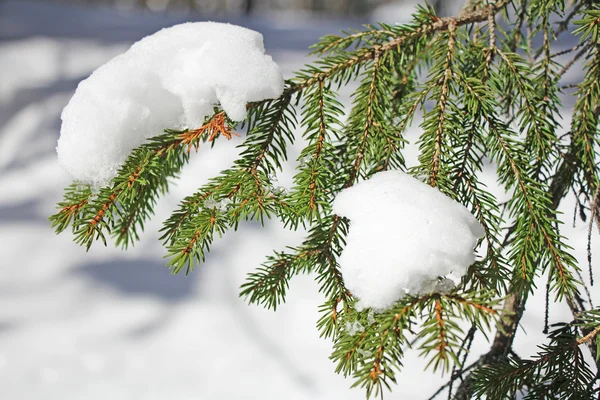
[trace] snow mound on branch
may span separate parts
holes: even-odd
[[[480,224],[466,208],[435,189],[400,171],[387,171],[376,174],[370,179],[343,190],[334,201],[333,210],[338,215],[346,217],[351,221],[346,245],[339,259],[340,266],[346,286],[360,300],[359,306],[381,310],[389,307],[395,302],[408,294],[416,295],[434,292],[448,292],[454,288],[454,283],[447,276],[461,277],[475,260],[474,248],[484,232]]]
[[[209,22],[178,24],[160,31],[137,42],[125,53],[118,56],[99,68],[88,78],[80,83],[73,97],[63,111],[61,133],[57,149],[60,163],[77,180],[98,187],[108,183],[133,149],[149,138],[161,134],[165,128],[179,129],[200,127],[207,116],[212,115],[214,106],[219,104],[231,119],[240,121],[246,118],[246,103],[277,97],[283,92],[284,82],[279,67],[265,52],[262,34],[236,25]]]

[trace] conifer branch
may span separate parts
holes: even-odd
[[[444,122],[446,103],[448,95],[448,82],[452,75],[452,59],[454,51],[456,36],[456,26],[454,22],[449,24],[447,51],[444,73],[438,105],[438,113],[437,117],[438,121],[437,125],[434,151],[431,163],[430,184],[433,187],[437,186],[437,176],[439,172],[440,157],[442,150],[442,143],[444,140]]]
[[[312,75],[296,82],[285,91],[284,96],[298,92],[317,83],[321,80],[329,79],[344,71],[354,67],[356,65],[380,57],[386,52],[399,48],[407,42],[437,32],[450,30],[450,26],[457,27],[478,22],[486,21],[490,15],[495,15],[510,3],[511,0],[498,0],[482,7],[462,14],[456,17],[432,18],[432,23],[424,23],[418,26],[412,27],[405,32],[401,32],[397,37],[381,45],[377,44],[369,47],[359,49],[355,55],[340,63],[334,64],[332,58],[323,60],[324,65],[331,64],[331,66],[322,70],[315,70]]]
[[[353,163],[353,168],[346,187],[351,186],[359,175],[359,173],[367,147],[369,136],[371,134],[374,127],[374,112],[373,107],[376,100],[378,81],[381,65],[381,59],[379,54],[376,54],[373,63],[371,75],[369,79],[368,91],[365,95],[366,101],[363,108],[358,109],[354,115],[359,117],[359,121],[364,117],[364,126],[362,128],[362,132],[358,140],[358,145],[356,151],[356,157]],[[364,111],[364,116],[362,115]]]

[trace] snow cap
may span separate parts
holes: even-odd
[[[115,175],[132,150],[149,138],[161,134],[165,128],[179,129],[200,127],[206,117],[213,113],[213,107],[219,103],[231,120],[241,121],[246,118],[246,103],[279,97],[283,91],[284,83],[280,68],[265,52],[262,34],[239,26],[212,22],[199,22],[178,25],[164,29],[133,44],[127,52],[116,57],[93,72],[91,76],[80,83],[73,97],[63,111],[61,133],[57,149],[60,164],[77,180],[98,187],[106,185]]]
[[[484,233],[483,228],[464,206],[454,201],[434,188],[405,173],[398,171],[386,171],[375,174],[369,179],[344,190],[337,196],[333,204],[333,211],[338,215],[346,217],[351,221],[345,247],[339,259],[340,268],[347,288],[360,300],[359,306],[380,310],[388,308],[396,301],[409,294],[418,295],[433,292],[446,292],[455,287],[446,276],[461,277],[475,260],[474,248]]]

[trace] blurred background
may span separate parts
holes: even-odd
[[[284,230],[275,220],[262,227],[250,223],[216,241],[206,262],[189,276],[171,275],[165,265],[158,230],[180,200],[232,163],[243,138],[220,142],[211,150],[200,149],[171,190],[157,205],[156,214],[135,248],[125,252],[96,243],[88,253],[73,243],[69,232],[56,236],[47,221],[71,179],[57,164],[55,149],[60,130],[60,114],[80,81],[105,62],[126,50],[132,43],[165,27],[188,21],[216,20],[238,24],[263,33],[267,52],[279,63],[286,79],[307,62],[308,47],[324,35],[378,21],[397,23],[407,22],[417,1],[349,0],[76,0],[66,1],[0,0],[0,399],[28,399],[60,400],[191,399],[364,399],[363,390],[350,388],[352,382],[334,373],[335,366],[328,360],[332,343],[320,338],[315,327],[322,298],[311,276],[299,276],[292,281],[287,303],[274,312],[246,304],[237,294],[246,274],[261,264],[267,254],[301,242],[304,233]],[[445,378],[423,370],[425,363],[415,350],[407,350],[404,369],[389,399],[428,398]],[[543,300],[536,299],[522,325],[527,334],[518,345],[522,356],[532,353],[541,337]],[[585,260],[585,225],[565,231]],[[461,1],[433,1],[442,16],[460,10]],[[415,161],[418,126],[409,132],[406,159]],[[294,161],[279,178],[283,185],[290,185]],[[552,311],[551,321],[570,318],[560,306]],[[483,338],[472,347],[474,353],[488,346]],[[496,179],[492,169],[484,171],[492,188]],[[290,160],[296,160],[301,144],[290,149]],[[507,195],[497,190],[500,201]],[[350,87],[341,94],[348,98]]]
[[[164,12],[168,10],[173,10],[197,12],[202,14],[209,13],[241,13],[246,14],[277,11],[288,11],[295,12],[304,11],[313,13],[330,14],[340,17],[352,15],[361,17],[369,14],[378,7],[387,4],[401,3],[400,1],[388,0],[46,0],[50,1],[88,5],[105,5],[128,10],[136,9],[141,10],[145,9],[155,12]],[[432,0],[427,2],[442,13],[446,11],[449,3],[456,3],[456,1]],[[404,1],[404,3],[411,3],[411,1]]]

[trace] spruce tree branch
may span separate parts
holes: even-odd
[[[449,344],[446,340],[446,331],[445,322],[443,316],[443,310],[442,305],[439,299],[435,299],[435,315],[438,325],[438,345],[435,349],[439,351],[440,358],[445,361],[447,357],[446,348]]]
[[[509,354],[512,350],[512,345],[519,322],[525,309],[526,298],[519,298],[515,291],[509,289],[509,294],[506,299],[503,308],[503,313],[505,316],[500,322],[494,341],[489,351],[478,359],[475,363],[477,367],[488,365],[495,362]],[[574,173],[572,169],[572,161],[575,157],[572,152],[576,151],[572,146],[569,152],[563,158],[563,160],[549,186],[552,197],[551,211],[556,211],[568,190],[571,183],[571,179],[567,173],[560,171],[570,171]],[[455,397],[456,400],[467,400],[471,398],[472,374],[468,374],[457,390]],[[584,308],[581,302],[577,303],[571,296],[566,296],[567,303],[569,306],[574,317],[577,318]],[[593,335],[591,330],[585,330],[582,327],[582,331],[587,339],[589,334],[591,337],[582,342],[588,344],[588,348],[595,360],[597,360],[596,349],[594,344],[589,345],[591,338],[598,334],[597,330]],[[600,363],[597,361],[597,367],[600,371]],[[600,116],[600,110],[597,111]]]
[[[400,48],[405,42],[425,36],[435,32],[445,31],[449,30],[451,26],[457,27],[478,22],[486,21],[491,15],[495,15],[506,7],[512,0],[498,0],[482,7],[471,11],[465,12],[455,17],[434,18],[432,23],[422,25],[383,44],[377,44],[363,48],[357,51],[356,55],[342,62],[325,69],[317,71],[309,77],[299,81],[287,87],[282,96],[292,95],[308,87],[318,83],[321,80],[330,78],[340,72],[348,69],[380,56],[384,53],[391,50]]]
[[[498,128],[496,122],[489,116],[484,116],[492,133],[493,132],[502,152],[506,158],[513,173],[518,186],[523,196],[528,211],[533,223],[532,229],[539,229],[550,251],[554,264],[557,269],[564,288],[568,288],[570,279],[569,275],[563,263],[559,248],[557,248],[549,234],[547,229],[543,229],[544,225],[540,219],[540,217],[536,212],[534,204],[534,196],[530,193],[531,191],[523,175],[526,172],[522,170],[513,156],[509,145]],[[483,102],[479,95],[468,85],[465,85],[473,94]],[[548,215],[555,214],[556,208],[548,210]],[[506,57],[503,52],[497,51],[504,58]],[[530,238],[525,238],[529,242]],[[572,295],[567,292],[567,296]],[[532,108],[533,113],[536,111]],[[506,59],[507,62],[511,61]]]
[[[444,126],[446,102],[448,97],[448,89],[449,81],[452,75],[452,59],[454,51],[456,36],[456,24],[451,22],[448,28],[449,36],[447,45],[446,64],[441,90],[440,98],[438,104],[438,121],[436,133],[436,138],[434,148],[434,152],[432,160],[432,168],[430,176],[430,184],[433,188],[437,186],[437,176],[439,172],[440,164],[440,160],[442,149],[442,144],[444,140]]]
[[[472,364],[470,369],[487,365],[497,362],[505,357],[510,353],[516,331],[525,308],[525,299],[520,298],[516,293],[510,293],[505,300],[502,312],[504,316],[500,321],[493,343],[489,351]],[[454,398],[456,400],[467,400],[471,399],[473,377],[471,371],[461,383],[458,388]]]
[[[518,18],[518,24],[514,31],[513,39],[511,42],[510,51],[514,53],[517,49],[520,41],[522,37],[522,33],[521,33],[527,12],[528,4],[529,0],[522,0],[521,5],[521,9]]]
[[[376,357],[370,370],[369,377],[376,386],[381,390],[381,383],[380,375],[384,374],[381,367],[383,362],[386,349],[386,344],[388,337],[391,332],[396,332],[400,323],[410,315],[416,305],[421,304],[429,300],[431,296],[425,296],[421,298],[416,298],[404,307],[397,313],[394,316],[391,326],[383,331],[380,336],[380,344],[377,349]],[[385,380],[385,374],[383,378]]]
[[[593,339],[595,339],[598,334],[600,331],[600,326],[597,326],[597,327],[590,331],[584,336],[577,340],[577,345],[581,345],[582,344],[587,343]]]
[[[593,47],[593,43],[588,43],[566,64],[565,64],[561,70],[557,73],[556,78],[557,81],[565,75],[571,67]]]
[[[521,173],[522,172],[513,158],[509,150],[507,145],[498,131],[497,135],[497,139],[508,160],[517,181],[519,187],[524,196],[528,210],[535,224],[536,228],[544,226],[539,220],[534,208],[532,197]],[[546,230],[540,230],[551,252],[562,279],[564,282],[567,278],[565,269],[557,249]],[[493,121],[487,119],[491,126],[494,126]],[[552,214],[556,210],[550,210]]]
[[[268,133],[267,139],[261,144],[261,148],[258,154],[248,169],[251,173],[255,173],[260,165],[262,160],[266,157],[268,151],[271,144],[275,138],[275,133],[280,124],[284,117],[287,108],[291,101],[292,93],[284,93],[280,98],[281,102],[275,119]]]
[[[161,240],[165,239],[167,241],[175,234],[182,225],[189,217],[192,212],[192,208],[194,211],[200,207],[200,203],[208,198],[212,193],[212,191],[208,190],[201,195],[193,200],[187,201],[184,202],[182,208],[186,208],[187,210],[179,215],[176,221],[175,221],[161,238]],[[218,187],[217,185],[214,189],[216,190]]]
[[[504,374],[494,377],[495,382],[499,382],[507,380],[513,377],[519,377],[531,372],[551,362],[552,359],[558,358],[564,353],[568,351],[572,351],[581,345],[590,341],[595,338],[600,331],[600,326],[598,326],[585,336],[574,340],[564,346],[558,346],[552,351],[547,352],[534,360],[530,360],[525,363],[521,363],[522,366],[516,368],[512,368],[505,372]],[[579,372],[580,368],[578,365],[574,365],[574,371]],[[576,363],[579,361],[576,357]]]
[[[337,231],[341,222],[341,217],[334,215],[332,225],[329,231],[329,235],[327,239],[319,249],[320,249],[326,260],[327,269],[326,270],[328,274],[334,278],[338,291],[338,295],[345,301],[353,295],[346,289],[341,271],[339,269],[332,253],[332,242],[337,234]]]
[[[328,43],[322,46],[317,45],[313,53],[324,54],[329,52],[334,51],[340,48],[346,48],[351,45],[356,41],[362,41],[363,38],[372,37],[376,37],[382,34],[386,34],[390,35],[394,34],[388,29],[371,29],[364,31],[356,32],[352,34],[344,36],[327,36],[321,40],[331,38],[335,38]]]
[[[152,164],[178,149],[187,146],[187,152],[180,157],[185,158],[192,148],[198,148],[201,139],[206,136],[209,141],[214,140],[217,136],[222,135],[230,139],[232,134],[230,127],[226,123],[224,112],[219,112],[211,117],[203,126],[197,129],[178,132],[166,131],[166,134],[156,138],[145,144],[132,153],[111,187],[101,189],[98,203],[88,201],[93,192],[88,192],[88,199],[82,200],[74,204],[64,206],[51,220],[65,219],[59,214],[66,213],[70,216],[74,216],[90,206],[94,213],[85,221],[77,221],[77,230],[80,234],[77,239],[80,244],[85,244],[89,250],[95,236],[103,238],[102,229],[109,226],[103,221],[123,196],[128,196],[133,192],[138,200],[146,186],[136,185],[139,180],[155,179],[156,168],[149,168]],[[134,206],[124,218],[120,225],[121,232],[117,232],[117,241],[127,244],[129,231],[138,221],[138,215],[143,205],[139,204]],[[146,156],[144,151],[149,152]]]
[[[318,84],[318,94],[319,102],[318,100],[319,119],[318,128],[319,132],[315,150],[313,157],[317,163],[319,160],[327,133],[326,129],[327,125],[323,97],[324,83],[321,79]],[[312,173],[309,188],[310,193],[309,198],[309,209],[312,211],[316,209],[317,173]]]
[[[381,67],[381,59],[379,54],[376,54],[373,65],[373,69],[371,75],[371,83],[369,89],[366,107],[366,117],[361,140],[358,150],[357,157],[354,163],[350,178],[348,182],[349,185],[353,184],[359,174],[361,165],[367,145],[367,140],[372,130],[374,121],[373,114],[373,104],[375,100],[378,75]]]

